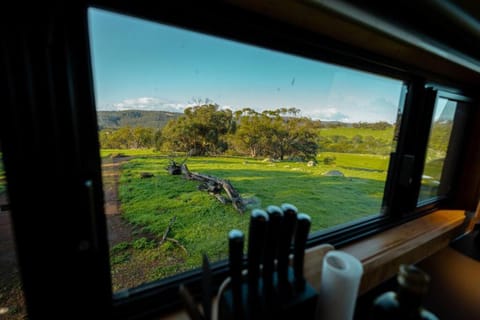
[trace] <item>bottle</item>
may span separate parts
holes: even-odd
[[[422,300],[428,289],[430,278],[425,272],[412,265],[401,265],[399,269],[399,273],[397,277],[398,286],[398,290],[384,293],[375,299],[370,316],[370,320],[382,320],[386,319],[393,320],[401,319],[406,320],[438,320],[438,317],[429,311],[422,307]]]

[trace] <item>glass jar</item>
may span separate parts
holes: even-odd
[[[392,291],[384,293],[375,299],[370,316],[370,320],[385,320],[383,319],[395,320],[399,319],[406,320],[416,319],[435,320],[439,319],[431,312],[422,307],[422,301],[428,289],[430,278],[425,272],[412,265],[401,265],[397,277],[398,287],[397,291]]]

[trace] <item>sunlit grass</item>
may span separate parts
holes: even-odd
[[[379,212],[382,198],[388,158],[374,155],[366,155],[326,153],[319,156],[319,165],[311,167],[302,162],[272,162],[248,158],[232,157],[190,157],[186,163],[191,171],[210,175],[229,180],[244,198],[253,198],[257,200],[257,207],[263,208],[272,204],[293,203],[302,212],[309,214],[312,218],[312,231],[320,230]],[[122,215],[132,224],[144,232],[154,235],[157,239],[161,238],[171,219],[175,216],[176,220],[168,236],[178,241],[186,249],[187,253],[182,252],[173,244],[169,244],[171,254],[175,253],[177,257],[170,265],[159,265],[152,277],[162,277],[200,266],[202,252],[207,254],[214,261],[227,258],[227,233],[234,228],[247,232],[251,207],[243,214],[238,212],[230,205],[223,205],[207,193],[199,191],[197,182],[185,180],[182,176],[170,176],[165,168],[168,164],[168,157],[142,155],[135,157],[122,165],[119,189]],[[330,170],[337,170],[343,173],[345,177],[329,177],[323,175]],[[336,156],[336,164],[324,165],[322,159],[326,156]],[[114,256],[116,267],[121,267],[122,263],[131,263],[132,260]],[[142,172],[149,172],[155,175],[151,178],[145,179],[140,177]],[[153,249],[144,249],[145,254]]]
[[[116,156],[120,155],[127,156],[147,156],[158,155],[160,154],[153,149],[102,149],[101,148],[100,153],[101,158]]]
[[[365,137],[370,136],[383,140],[387,141],[391,141],[393,136],[394,127],[390,127],[383,130],[376,130],[368,128],[343,127],[342,127],[338,127],[334,128],[322,128],[320,131],[320,135],[325,136],[334,136],[332,135],[344,136],[350,139],[358,135]]]

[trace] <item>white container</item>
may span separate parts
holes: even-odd
[[[321,284],[319,292],[319,299],[317,305],[316,320],[350,320],[353,318],[357,296],[361,278],[363,274],[363,267],[360,261],[350,254],[337,250],[333,250],[326,254],[323,261]]]

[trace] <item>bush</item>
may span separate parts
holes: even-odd
[[[337,163],[336,162],[336,157],[332,156],[328,156],[324,158],[323,161],[325,165],[329,165]]]

